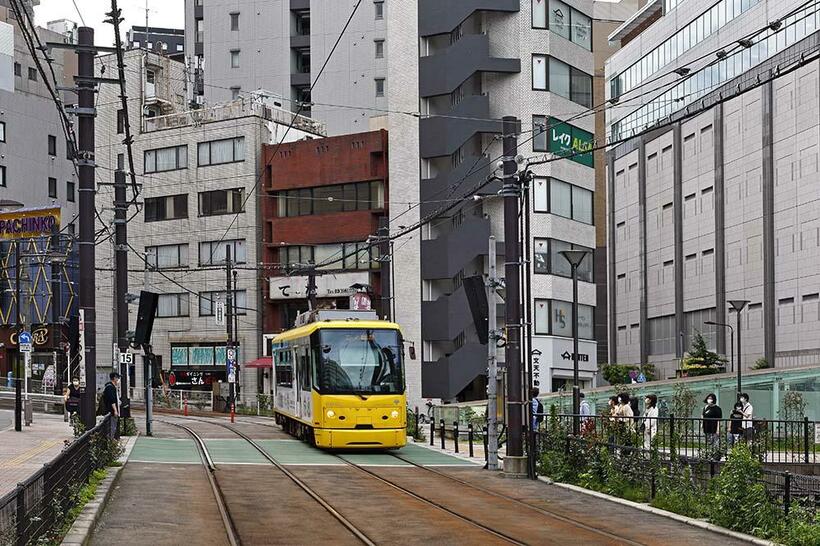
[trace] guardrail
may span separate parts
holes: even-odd
[[[56,457],[31,476],[19,484],[16,489],[0,499],[0,543],[21,546],[44,541],[50,543],[57,538],[54,534],[62,523],[67,513],[76,502],[76,496],[88,479],[91,473],[102,466],[95,455],[96,442],[110,435],[109,415],[91,430],[86,432],[69,445]]]

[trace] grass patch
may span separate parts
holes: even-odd
[[[103,480],[107,477],[108,473],[107,469],[100,469],[94,471],[89,477],[89,481],[78,491],[75,498],[75,502],[70,510],[66,513],[63,525],[59,530],[57,534],[46,541],[46,544],[53,545],[59,545],[70,529],[76,519],[80,514],[87,503],[93,500],[96,495],[98,487]]]

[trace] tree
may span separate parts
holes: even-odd
[[[683,370],[690,376],[699,375],[705,375],[717,373],[723,365],[727,362],[726,358],[708,349],[706,342],[701,333],[696,331],[692,341],[692,345],[690,350],[683,360],[682,365]]]

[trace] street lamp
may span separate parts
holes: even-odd
[[[732,326],[728,324],[720,323],[713,321],[704,321],[704,324],[709,325],[718,326],[730,329],[730,352],[731,356],[730,359],[733,371],[735,370],[734,355],[734,330]]]
[[[749,300],[728,300],[729,305],[733,308],[736,313],[737,321],[737,365],[736,369],[737,377],[737,395],[739,400],[742,391],[741,368],[741,327],[740,314],[749,302]]]
[[[577,271],[579,266],[590,251],[584,249],[561,250],[560,253],[570,264],[573,284],[572,319],[573,355],[572,353],[573,369],[573,434],[578,435],[580,431],[580,394],[578,362],[579,347],[578,332],[578,284]]]

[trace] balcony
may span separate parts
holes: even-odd
[[[427,97],[448,94],[452,92],[472,75],[477,72],[520,73],[521,61],[517,58],[506,59],[490,57],[489,46],[489,37],[485,34],[465,35],[442,53],[421,58],[419,68],[420,96]]]
[[[433,362],[423,362],[422,367],[422,396],[426,398],[435,398],[450,399],[454,398],[472,381],[480,375],[486,375],[487,367],[487,347],[477,343],[468,343],[452,354]]]
[[[485,95],[473,95],[464,98],[460,103],[443,115],[474,119],[457,119],[453,117],[427,117],[420,120],[420,154],[422,158],[449,156],[474,135],[478,133],[501,133],[501,124],[490,120],[489,97]]]
[[[423,37],[449,33],[476,11],[508,12],[512,13],[520,11],[520,0],[419,0],[419,35]]]
[[[452,278],[464,265],[478,256],[487,254],[490,231],[490,223],[488,219],[474,217],[466,221],[455,230],[436,239],[422,241],[421,254],[422,278],[426,280]]]
[[[431,201],[461,197],[470,192],[484,181],[490,173],[490,168],[488,164],[489,157],[467,156],[456,169],[444,172],[435,177],[422,180],[420,186],[420,196],[422,201],[421,210],[422,217],[429,215],[439,209],[444,203]],[[500,182],[494,182],[489,184],[478,193],[483,194],[496,193],[500,188]],[[449,197],[449,188],[458,184],[458,189]]]
[[[302,72],[297,72],[295,73],[291,73],[291,86],[299,88],[306,87],[310,87],[311,80],[311,76],[309,72],[306,73]]]
[[[310,35],[292,35],[290,38],[290,47],[293,49],[302,50],[310,48]]]

